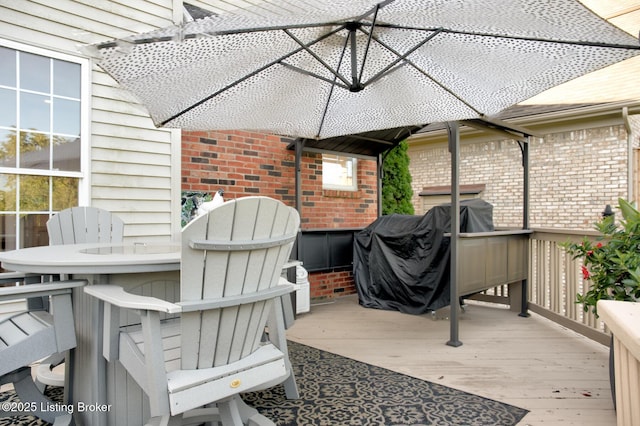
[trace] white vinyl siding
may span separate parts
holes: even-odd
[[[177,237],[180,227],[180,132],[176,130],[157,129],[141,106],[97,66],[91,65],[90,108],[85,111],[89,115],[88,192],[85,197],[86,204],[110,210],[125,221],[125,240],[164,240]],[[5,0],[0,5],[0,38],[81,58],[87,58],[79,48],[84,45],[108,40],[173,24],[182,14],[181,2],[174,0],[135,0],[124,2],[101,0],[58,0],[54,2],[46,0]]]

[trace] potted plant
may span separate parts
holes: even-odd
[[[580,243],[565,243],[563,246],[574,259],[581,258],[583,262],[582,269],[583,278],[591,283],[586,292],[577,295],[576,303],[582,303],[585,311],[591,310],[597,316],[597,302],[604,299],[626,301],[640,301],[640,211],[629,202],[620,197],[618,206],[622,216],[620,223],[616,224],[613,215],[606,216],[594,226],[603,236],[594,242],[585,237]],[[613,371],[613,344],[610,348],[610,373],[612,396],[615,404],[615,387]]]

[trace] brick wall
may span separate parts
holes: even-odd
[[[531,226],[592,229],[595,222],[600,218],[606,204],[617,205],[618,197],[626,197],[628,184],[627,135],[623,126],[614,126],[554,134],[545,136],[544,141],[537,139],[533,142],[531,161]]]
[[[295,204],[295,175],[294,165],[295,159],[293,151],[287,151],[286,147],[290,140],[279,136],[265,135],[246,132],[217,132],[213,131],[199,132],[190,132],[184,131],[182,135],[182,190],[208,192],[212,193],[221,188],[225,190],[225,198],[229,199],[252,195],[267,195],[280,200],[291,206]]]
[[[508,226],[521,224],[522,212],[522,195],[523,175],[520,149],[514,141],[492,141],[478,144],[462,144],[460,148],[460,185],[474,185],[485,184],[485,190],[478,196],[494,205],[494,224]],[[413,191],[413,203],[416,208],[416,214],[423,214],[423,199],[418,195],[424,187],[433,186],[447,186],[451,184],[451,157],[447,146],[443,144],[436,146],[423,145],[419,147],[409,146],[409,152]]]
[[[278,199],[291,206],[295,206],[295,152],[286,148],[292,139],[277,136],[238,131],[227,132],[207,131],[191,132],[183,131],[182,142],[182,190],[212,193],[221,188],[225,190],[225,198],[229,199],[252,195],[264,195]],[[303,153],[301,166],[302,188],[301,229],[352,228],[365,227],[377,217],[376,161],[358,159],[358,192],[322,190],[322,156],[317,153]],[[309,274],[311,299],[329,299],[337,296],[356,293],[352,275],[350,271],[313,272]]]
[[[322,185],[322,154],[310,153],[305,155],[301,171],[302,181],[302,203],[303,229],[344,228],[352,228],[365,227],[377,218],[377,201],[376,162],[371,160],[358,159],[357,166],[358,192],[347,191],[323,190]]]
[[[575,229],[592,229],[594,222],[598,220],[606,204],[617,205],[617,197],[626,197],[628,184],[627,133],[623,125],[616,125],[546,134],[543,138],[532,138],[530,149],[530,227],[555,227]],[[522,223],[522,159],[520,149],[515,141],[501,140],[467,143],[463,139],[460,151],[460,184],[485,184],[487,189],[479,196],[494,205],[494,225],[504,227],[520,227]],[[414,205],[421,206],[418,194],[424,186],[450,185],[450,155],[445,144],[429,145],[410,145],[409,152],[411,160],[410,168],[413,179]]]

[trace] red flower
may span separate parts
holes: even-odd
[[[597,243],[596,247],[599,248],[600,248],[604,245],[603,244],[599,242],[600,243]]]
[[[589,271],[586,266],[583,265],[581,268],[582,270],[583,279],[586,280],[590,278],[590,274]]]

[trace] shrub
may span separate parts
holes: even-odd
[[[402,141],[399,145],[393,148],[388,154],[383,164],[382,191],[382,215],[399,214],[406,214],[410,215],[414,214],[414,208],[412,202],[412,198],[413,192],[411,184],[411,176],[409,170],[409,157],[407,152],[408,148],[406,141]]]
[[[629,301],[638,301],[640,297],[640,212],[629,202],[621,198],[618,206],[622,214],[622,219],[619,226],[615,224],[613,216],[605,217],[594,226],[603,236],[595,241],[591,241],[585,237],[581,243],[566,243],[562,245],[574,259],[581,258],[583,262],[582,269],[583,278],[590,281],[591,285],[584,294],[578,294],[576,302],[584,304],[585,313],[590,308],[597,317],[596,303],[603,299]]]

